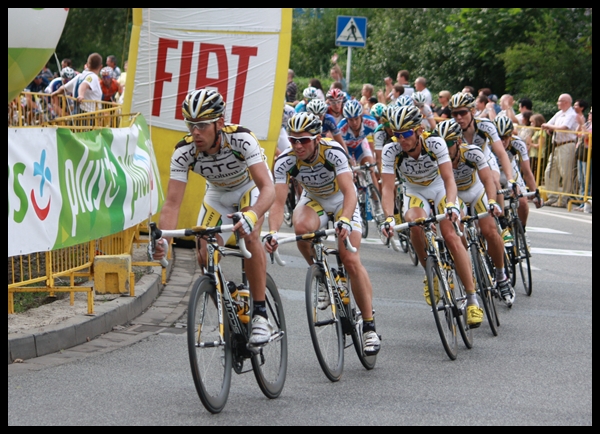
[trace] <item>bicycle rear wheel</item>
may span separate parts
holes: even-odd
[[[369,225],[368,227],[367,208],[367,203],[366,205],[367,198],[366,191],[362,188],[358,188],[358,201],[361,219],[362,221],[362,238],[365,239],[368,237],[368,233]]]
[[[444,348],[448,356],[451,360],[455,360],[457,356],[458,345],[457,332],[458,325],[451,304],[452,301],[448,299],[449,292],[442,275],[442,270],[436,259],[432,257],[428,257],[426,263],[426,273],[428,281],[431,305],[437,328]],[[436,303],[434,286],[437,279],[439,287],[440,300]]]
[[[328,286],[324,272],[317,264],[313,264],[308,270],[305,287],[305,297],[308,325],[315,352],[320,365],[327,378],[333,382],[339,381],[342,375],[344,362],[344,336],[339,315],[335,310],[335,301],[331,299],[328,307],[322,309],[318,308],[319,289],[320,285]]]
[[[290,179],[289,184],[288,193],[285,204],[284,209],[284,222],[288,227],[292,227],[293,223],[293,212],[296,204],[296,200],[295,187],[294,182]]]
[[[256,379],[259,386],[264,395],[270,399],[275,399],[281,394],[286,380],[288,356],[287,337],[287,331],[282,302],[276,285],[271,276],[267,272],[266,297],[266,304],[269,320],[274,329],[274,334],[281,334],[280,338],[262,347],[259,353],[252,357],[251,361]]]
[[[208,277],[202,276],[195,281],[190,297],[187,329],[188,349],[193,379],[201,401],[207,410],[213,414],[220,413],[226,405],[231,385],[232,367],[232,351],[228,320],[223,320],[223,336],[220,331],[219,311],[217,305],[217,294],[216,289]]]
[[[522,224],[520,220],[517,220],[514,225],[514,243],[513,250],[516,264],[518,264],[518,268],[526,295],[531,297],[532,289],[532,282],[530,260],[529,252],[527,246],[527,242]]]
[[[364,345],[362,329],[363,325],[363,317],[357,306],[351,290],[351,283],[349,280],[350,296],[350,303],[344,306],[346,315],[351,324],[350,333],[358,358],[365,369],[370,370],[374,369],[377,359],[377,355],[371,356],[364,355]]]
[[[407,235],[407,249],[409,257],[410,258],[413,265],[416,266],[419,264],[419,259],[414,247],[410,238],[410,231]]]
[[[494,336],[498,336],[497,321],[497,314],[495,306],[494,296],[492,292],[493,288],[493,285],[490,279],[489,271],[483,261],[479,250],[476,245],[471,245],[469,248],[477,286],[477,291],[481,300],[491,331]]]

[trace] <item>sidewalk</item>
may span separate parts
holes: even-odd
[[[197,271],[192,249],[173,248],[173,259],[169,265],[167,285],[162,285],[160,273],[146,274],[136,284],[134,297],[120,297],[108,302],[95,305],[95,315],[77,315],[58,324],[8,336],[8,359],[9,371],[13,368],[19,370],[41,369],[49,363],[58,363],[60,358],[63,362],[98,351],[108,352],[174,326],[186,311],[189,292]]]

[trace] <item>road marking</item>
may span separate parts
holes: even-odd
[[[566,232],[552,229],[548,228],[544,228],[527,226],[526,230],[527,230],[528,233],[543,233],[564,234],[571,234],[568,232]]]
[[[559,255],[564,256],[573,256],[588,257],[592,257],[592,251],[573,250],[559,249],[539,248],[531,247],[531,253],[534,254]]]
[[[586,218],[574,216],[560,214],[552,212],[546,211],[542,211],[538,210],[530,209],[530,212],[535,213],[566,219],[584,223],[592,224],[592,219],[590,218]]]

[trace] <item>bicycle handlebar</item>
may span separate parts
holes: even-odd
[[[224,225],[212,227],[200,226],[196,226],[191,228],[183,229],[162,230],[157,227],[155,223],[150,223],[150,233],[152,249],[150,253],[153,254],[155,245],[158,240],[165,237],[172,238],[192,236],[201,236],[222,233],[233,232],[234,224]],[[239,248],[245,258],[250,259],[253,255],[247,250],[244,239],[238,237],[237,242]],[[166,258],[162,258],[160,262],[164,268],[168,265]]]
[[[331,229],[321,230],[310,233],[300,235],[296,235],[278,240],[277,241],[278,245],[286,244],[292,242],[304,240],[305,241],[311,240],[335,234],[337,229],[332,228]],[[274,250],[272,257],[281,266],[285,266],[286,262],[282,260],[279,254],[278,250]],[[354,254],[357,250],[350,242],[347,237],[344,241],[345,248]]]

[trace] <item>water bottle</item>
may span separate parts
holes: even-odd
[[[336,284],[338,287],[343,304],[345,305],[349,304],[350,301],[349,294],[346,277],[340,274],[337,270],[333,270],[335,278]]]
[[[240,321],[244,324],[248,324],[250,321],[250,312],[249,314],[250,306],[250,290],[244,285],[242,284],[237,287],[238,297],[238,314]]]

